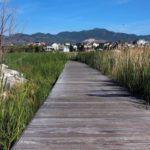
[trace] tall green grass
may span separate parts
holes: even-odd
[[[149,104],[150,94],[150,49],[128,49],[130,50],[120,51],[122,52],[114,51],[92,52],[90,53],[78,53],[76,60],[83,62],[99,70],[105,74],[111,76],[114,80],[118,81],[121,85],[125,86],[133,93],[138,94],[147,100],[148,105]]]
[[[13,53],[11,54],[7,54],[5,58],[5,64],[9,65],[10,68],[15,69],[24,74],[24,76],[27,80],[27,83],[21,85],[17,85],[12,88],[7,94],[7,96],[5,99],[1,97],[0,98],[0,149],[7,150],[11,149],[10,148],[13,144],[18,138],[30,120],[39,107],[44,101],[48,95],[54,83],[60,74],[67,60],[67,59],[66,55],[59,53]],[[1,91],[4,87],[1,86]]]

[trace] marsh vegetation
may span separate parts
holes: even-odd
[[[5,87],[1,85],[0,88],[0,144],[0,149],[7,150],[8,150],[17,139],[25,128],[28,123],[39,107],[44,101],[48,95],[55,82],[59,76],[62,70],[63,69],[67,59],[65,55],[60,53],[36,53],[38,54],[32,53],[14,53],[10,54],[5,55],[5,64],[6,64],[11,68],[16,70],[24,74],[24,76],[27,80],[28,81],[24,84],[16,84],[11,90],[7,91],[7,96],[5,97],[1,95],[5,91]]]
[[[149,104],[150,94],[150,49],[144,48],[146,49],[137,48],[118,52],[118,51],[87,52],[73,53],[63,54],[65,53],[9,53],[5,55],[4,63],[8,65],[11,69],[14,69],[24,74],[24,76],[27,80],[27,82],[23,84],[16,84],[11,90],[7,91],[7,96],[2,96],[2,94],[5,90],[5,86],[0,86],[0,149],[6,150],[10,149],[10,148],[19,137],[35,113],[42,104],[46,99],[49,93],[55,82],[59,76],[64,67],[64,66],[68,59],[79,61],[87,64],[96,69],[100,70],[102,73],[107,75],[129,89],[131,93],[137,93],[145,99],[148,105]]]
[[[150,49],[146,48],[133,48],[135,49],[130,49],[123,51],[108,51],[98,52],[84,53],[80,53],[76,56],[76,60],[83,62],[99,70],[103,73],[110,76],[113,79],[117,81],[122,85],[128,88],[130,92],[134,93],[132,94],[137,94],[141,96],[145,99],[146,99],[147,104],[149,104],[150,94]]]

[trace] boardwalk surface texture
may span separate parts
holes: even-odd
[[[110,79],[93,69],[84,64],[70,61],[66,64],[65,68],[45,103],[41,107],[25,131],[20,139],[13,148],[13,150],[150,150],[150,112],[145,110],[136,98],[131,97],[127,91],[113,83]]]

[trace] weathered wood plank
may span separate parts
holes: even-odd
[[[143,101],[131,96],[124,88],[119,86],[108,78],[96,70],[93,69],[84,64],[70,61],[67,64],[64,70],[46,101],[41,107],[22,135],[22,136],[12,149],[15,150],[81,150],[146,150],[150,149],[150,112],[144,109]]]

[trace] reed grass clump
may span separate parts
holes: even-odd
[[[64,67],[65,63],[66,63],[67,59],[66,55],[59,53],[13,53],[11,54],[7,54],[5,60],[5,64],[6,64],[11,68],[17,70],[22,73],[24,74],[24,76],[27,80],[27,82],[23,84],[17,84],[9,91],[7,91],[7,95],[5,98],[2,96],[0,98],[0,150],[9,150],[14,143],[19,137],[24,129],[35,113],[39,107],[44,101],[48,95],[53,85]],[[0,95],[2,95],[4,90],[5,89],[4,85],[1,84],[0,89]]]
[[[146,48],[147,49],[132,49],[121,51],[106,51],[100,52],[82,53],[78,53],[76,60],[83,62],[99,70],[105,74],[110,76],[115,80],[119,82],[122,85],[126,87],[133,93],[139,94],[141,96],[147,100],[147,103],[149,103],[150,95],[150,49]]]

